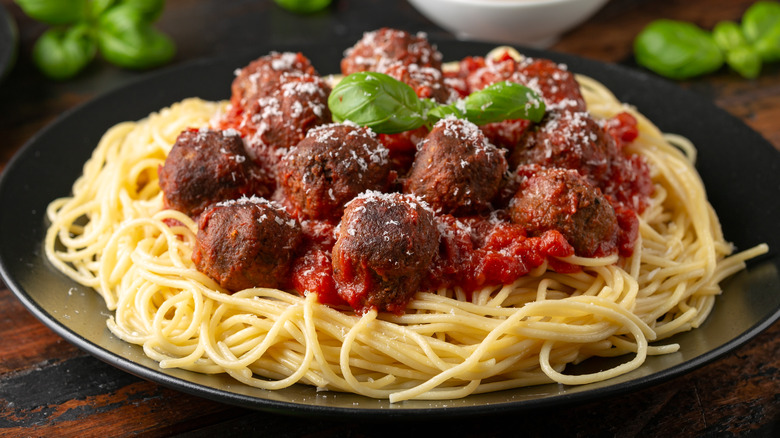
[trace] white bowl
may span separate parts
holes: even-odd
[[[515,44],[539,48],[544,48],[553,44],[562,34],[585,21],[609,0],[408,0],[418,11],[436,24],[452,33],[460,39],[469,39],[500,43]]]

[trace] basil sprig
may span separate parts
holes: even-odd
[[[33,48],[33,60],[43,73],[54,79],[66,79],[74,76],[84,69],[99,53],[109,62],[124,68],[141,69],[159,66],[169,61],[175,53],[175,45],[171,39],[153,28],[152,23],[158,19],[165,6],[165,0],[15,0],[24,12],[32,18],[52,26],[36,42]]]
[[[350,121],[359,125],[369,127],[377,133],[392,134],[432,125],[438,120],[451,115],[466,119],[478,125],[502,121],[509,119],[525,119],[537,122],[543,118],[546,109],[543,99],[535,92],[529,88],[520,84],[509,82],[499,82],[489,86],[449,105],[441,105],[430,99],[418,97],[410,86],[385,74],[376,72],[358,72],[345,77],[336,85],[329,96],[328,104],[335,122]]]
[[[661,75],[674,79],[686,79],[712,72],[721,68],[724,63],[746,79],[758,77],[763,63],[780,61],[780,3],[773,1],[759,1],[750,6],[743,15],[741,25],[730,21],[719,22],[710,33],[691,23],[679,21],[661,19],[650,23],[634,40],[634,49],[637,63]]]
[[[332,0],[274,0],[278,5],[287,10],[295,13],[306,14],[317,12],[329,6]]]

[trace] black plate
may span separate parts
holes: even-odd
[[[160,72],[94,100],[70,112],[34,137],[8,166],[0,182],[0,270],[7,285],[36,317],[64,338],[97,357],[132,374],[194,395],[251,408],[302,415],[416,418],[509,411],[581,402],[646,387],[693,370],[740,346],[780,317],[780,236],[777,219],[780,215],[780,154],[768,142],[737,119],[700,98],[668,82],[628,69],[553,53],[521,50],[530,56],[547,57],[567,64],[571,70],[602,80],[623,101],[637,107],[664,130],[688,136],[699,147],[699,167],[712,203],[720,215],[726,237],[742,249],[767,241],[772,253],[750,263],[749,268],[724,282],[725,293],[718,298],[714,311],[702,327],[672,338],[682,346],[679,353],[649,358],[641,368],[609,381],[573,387],[552,384],[479,395],[448,401],[411,401],[395,404],[351,394],[320,392],[303,384],[275,392],[246,387],[224,376],[209,376],[181,370],[165,370],[143,355],[141,348],[116,339],[104,325],[109,312],[97,293],[76,284],[52,268],[43,255],[42,242],[45,231],[45,208],[52,199],[67,195],[102,134],[116,122],[141,119],[149,113],[191,95],[213,100],[228,98],[234,69],[269,51],[300,50],[309,57],[320,72],[337,72],[343,50],[354,42],[288,47],[282,46],[259,48],[250,54],[196,62]],[[448,60],[487,53],[493,46],[479,43],[443,42],[438,46]]]

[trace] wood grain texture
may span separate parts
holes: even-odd
[[[347,418],[337,421],[300,418],[233,407],[166,388],[117,370],[72,346],[34,318],[0,282],[0,436],[118,436],[164,436],[395,437],[409,435],[410,431],[439,436],[564,436],[583,437],[730,436],[749,437],[780,436],[780,322],[736,350],[693,372],[655,387],[578,406],[495,416],[438,421],[363,423]],[[170,0],[158,26],[177,41],[178,51],[174,64],[231,51],[255,43],[304,42],[313,38],[359,38],[362,32],[385,25],[425,31],[435,36],[447,36],[402,0],[338,0],[325,15],[298,17],[284,12],[268,1]],[[54,82],[43,78],[31,64],[29,54],[34,40],[45,28],[24,16],[12,0],[0,0],[16,19],[21,39],[17,66],[0,85],[0,171],[29,138],[63,112],[102,93],[138,78],[143,73],[123,71],[99,61],[72,81]],[[612,0],[599,14],[561,39],[552,50],[637,68],[632,56],[632,40],[644,25],[657,18],[689,20],[709,29],[720,20],[738,20],[752,0]],[[680,85],[708,98],[752,127],[780,150],[780,65],[771,65],[756,80],[744,80],[727,69],[684,83]],[[0,214],[9,212],[3,205]]]

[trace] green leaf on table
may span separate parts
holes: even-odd
[[[86,13],[90,20],[96,20],[107,10],[116,3],[117,0],[87,0],[87,11]]]
[[[747,41],[740,26],[736,23],[731,21],[720,21],[713,29],[712,34],[715,41],[719,48],[725,52],[747,44]]]
[[[780,3],[776,2],[763,1],[759,1],[750,6],[744,14],[742,20],[742,30],[748,40],[756,50],[763,61],[768,62],[780,61]]]
[[[274,0],[281,7],[292,12],[299,13],[311,13],[319,11],[330,5],[331,0]]]
[[[675,79],[685,79],[714,71],[721,67],[724,61],[721,51],[710,34],[692,23],[663,19],[654,21],[642,30],[635,40],[634,49],[637,62],[641,65],[661,75]]]
[[[102,56],[111,63],[123,67],[133,69],[144,69],[159,66],[169,61],[175,55],[175,45],[172,40],[152,27],[146,20],[142,11],[128,4],[121,4],[112,8],[101,17],[98,35],[98,43]]]
[[[68,29],[52,28],[45,32],[35,43],[32,54],[34,61],[41,71],[48,76],[55,79],[66,79],[72,77],[82,70],[94,57],[96,52],[96,44],[87,26],[79,25]]]
[[[749,42],[756,42],[763,36],[771,33],[773,29],[780,24],[780,2],[760,1],[755,3],[744,12],[742,19],[742,29]]]
[[[51,25],[57,25],[73,23],[83,19],[86,8],[86,0],[14,0],[27,15],[36,20]]]
[[[752,47],[745,45],[729,50],[726,55],[726,61],[729,66],[743,77],[750,79],[756,78],[760,73],[762,64],[761,57]]]
[[[121,0],[121,4],[135,9],[140,12],[143,17],[148,23],[152,23],[158,19],[164,10],[165,4],[165,0]]]

